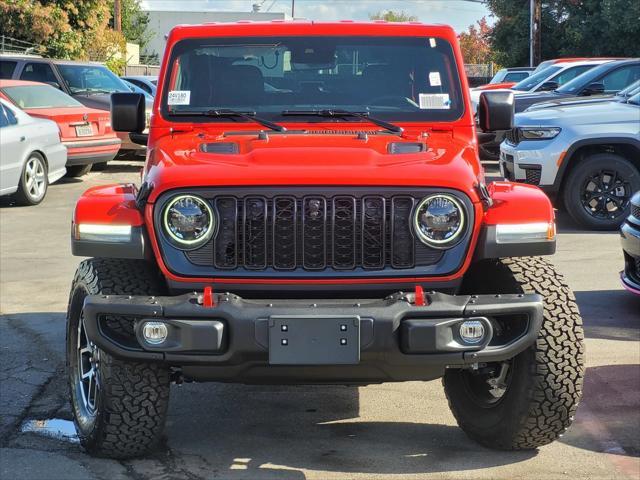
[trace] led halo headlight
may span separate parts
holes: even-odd
[[[419,239],[425,244],[431,247],[438,248],[447,248],[451,246],[459,239],[465,228],[466,221],[464,208],[460,201],[451,195],[445,194],[435,194],[426,197],[420,202],[415,210],[414,217],[414,230]]]
[[[165,207],[162,218],[164,231],[170,241],[182,250],[191,250],[199,247],[203,245],[210,239],[214,232],[216,225],[215,217],[212,209],[208,202],[200,197],[192,195],[179,195],[170,200]]]

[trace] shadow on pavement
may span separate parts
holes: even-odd
[[[611,340],[640,341],[640,298],[624,290],[601,290],[599,291],[582,291],[574,292],[584,323],[586,337]]]
[[[636,364],[629,365],[611,365],[588,368],[585,377],[583,400],[578,410],[574,424],[561,441],[572,446],[589,450],[623,456],[640,457],[640,394],[640,366]]]
[[[485,449],[469,439],[459,428],[443,424],[415,423],[410,421],[415,412],[407,410],[406,421],[378,422],[360,418],[358,387],[317,387],[307,386],[293,387],[225,385],[200,386],[197,395],[190,395],[188,385],[174,396],[167,429],[170,455],[189,459],[196,458],[225,478],[266,478],[293,479],[306,478],[300,470],[379,474],[411,474],[473,470],[521,462],[534,457],[537,452],[501,452]],[[390,404],[389,408],[398,409],[402,406]]]

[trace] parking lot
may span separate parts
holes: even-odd
[[[65,312],[69,287],[79,259],[71,256],[69,242],[71,210],[78,196],[91,185],[138,181],[140,162],[114,161],[105,172],[94,172],[81,179],[66,179],[51,186],[46,200],[38,207],[15,207],[4,201],[0,209],[1,284],[0,359],[0,414],[1,478],[83,479],[208,478],[340,479],[353,478],[537,478],[639,478],[640,467],[640,299],[621,289],[618,274],[623,262],[617,233],[580,232],[560,214],[558,252],[552,259],[575,292],[585,323],[587,339],[587,369],[584,396],[573,427],[558,441],[535,452],[497,452],[481,448],[458,429],[450,413],[439,381],[375,385],[364,387],[276,387],[212,384],[174,386],[164,445],[151,458],[122,462],[90,458],[81,451],[72,433],[47,436],[45,426],[64,432],[70,418],[64,361]],[[60,422],[36,422],[57,418]]]

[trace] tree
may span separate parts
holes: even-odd
[[[122,32],[127,42],[138,44],[142,52],[149,42],[153,34],[149,29],[149,18],[148,13],[142,10],[140,4],[140,0],[121,0],[121,12],[122,16],[121,20]],[[113,12],[113,0],[110,0],[110,4]],[[111,28],[113,28],[113,19],[110,23]]]
[[[403,11],[399,12],[395,12],[391,10],[385,10],[369,15],[370,20],[384,20],[390,22],[400,22],[417,21],[419,17],[412,15],[408,14]]]
[[[640,42],[636,41],[640,36],[640,2],[636,0],[547,0],[542,3],[541,37],[542,41],[542,58],[546,59],[567,56],[611,56],[634,57],[640,56]],[[508,66],[528,65],[529,52],[529,0],[486,0],[487,5],[497,20],[490,36],[496,62]]]
[[[464,32],[459,35],[459,40],[465,63],[476,64],[486,64],[491,62],[493,58],[493,54],[490,43],[490,37],[492,30],[484,16],[476,25],[469,26],[468,31]]]

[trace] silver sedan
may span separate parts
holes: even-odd
[[[57,124],[49,120],[35,118],[0,98],[0,195],[9,195],[14,194],[17,202],[24,205],[36,205],[44,199],[49,184],[54,182],[66,174],[67,149],[61,144],[59,130]]]

